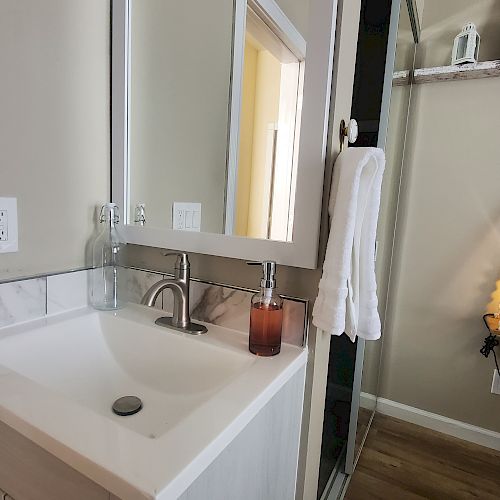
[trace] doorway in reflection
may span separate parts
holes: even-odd
[[[234,235],[285,241],[292,241],[298,143],[300,126],[303,66],[301,61],[252,9],[247,8],[240,123],[237,192],[234,210],[235,214]]]

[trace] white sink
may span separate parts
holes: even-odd
[[[192,336],[167,329],[153,324],[162,312],[141,306],[129,306],[115,313],[86,309],[10,327],[0,328],[0,420],[119,497],[128,500],[168,500],[178,498],[297,371],[305,365],[307,358],[306,350],[284,344],[279,355],[272,358],[255,357],[248,352],[248,335],[209,324],[207,335]],[[143,409],[136,415],[121,417],[112,413],[111,406],[116,399],[127,395],[138,396],[143,402]]]
[[[26,377],[56,391],[98,413],[149,438],[157,438],[170,429],[250,366],[254,361],[238,352],[197,341],[162,327],[140,325],[136,322],[113,313],[94,312],[78,316],[67,321],[50,325],[19,335],[13,335],[1,340],[0,363]],[[124,417],[116,416],[111,409],[112,404],[118,397],[132,395],[139,397],[143,403],[143,409],[135,415]]]

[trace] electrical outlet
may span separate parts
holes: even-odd
[[[491,389],[491,393],[495,394],[500,395],[500,376],[497,370],[495,369],[494,371],[492,384]]]
[[[174,229],[178,230],[182,230],[184,229],[185,221],[184,209],[174,208]]]
[[[199,232],[201,228],[201,212],[202,208],[200,203],[195,203],[173,202],[173,229],[175,230],[192,231]]]
[[[18,232],[17,209],[17,200],[14,198],[6,198],[0,197],[0,253],[9,253],[18,251]]]
[[[8,211],[4,209],[0,209],[0,242],[4,242],[8,241]]]

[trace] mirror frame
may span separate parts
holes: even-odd
[[[298,161],[293,234],[292,242],[277,241],[211,233],[181,231],[165,228],[156,228],[123,224],[120,230],[126,243],[248,260],[274,260],[279,264],[310,269],[317,268],[323,188],[331,94],[333,60],[338,0],[311,0],[309,12],[309,31],[307,45],[307,61],[305,65],[303,103]],[[123,220],[128,221],[130,208],[124,203],[129,189],[129,141],[128,124],[130,65],[130,14],[131,0],[112,0],[111,70],[112,74],[111,95],[112,104],[111,117],[111,171],[112,187],[111,198],[122,210]],[[244,31],[247,4],[258,8],[273,17],[275,33],[286,32],[288,19],[274,0],[234,0],[235,28]],[[233,155],[238,151],[237,145],[232,144]],[[233,66],[243,63],[235,60]]]

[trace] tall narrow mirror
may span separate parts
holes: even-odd
[[[413,71],[416,46],[418,39],[418,33],[414,28],[419,25],[418,12],[414,0],[401,0],[398,21],[391,31],[393,39],[389,38],[388,53],[392,50],[393,71],[386,71],[385,85],[377,144],[386,151],[386,165],[382,189],[377,238],[376,273],[380,316],[385,332],[385,322],[387,295],[391,273],[395,227],[399,200],[399,187],[402,171],[411,91],[411,87],[408,83],[408,75]],[[355,460],[359,456],[359,452],[368,430],[376,405],[382,348],[382,341],[374,342],[366,341],[364,349],[358,421],[355,443]],[[406,79],[401,79],[406,85],[397,85],[400,81],[398,75],[404,75]],[[391,66],[385,66],[390,70]]]
[[[377,238],[376,268],[379,309],[384,333],[388,291],[391,273],[395,230],[399,199],[399,188],[402,171],[412,85],[408,85],[410,73],[414,70],[414,61],[418,38],[417,26],[419,25],[418,11],[414,0],[401,0],[397,24],[393,25],[390,31],[388,46],[388,59],[384,84],[384,92],[377,141],[374,145],[384,148],[386,155],[386,165],[382,189]],[[355,441],[354,460],[358,458],[361,447],[366,436],[375,410],[377,400],[382,347],[382,341],[375,342],[365,341],[362,349],[363,360],[359,409]]]

